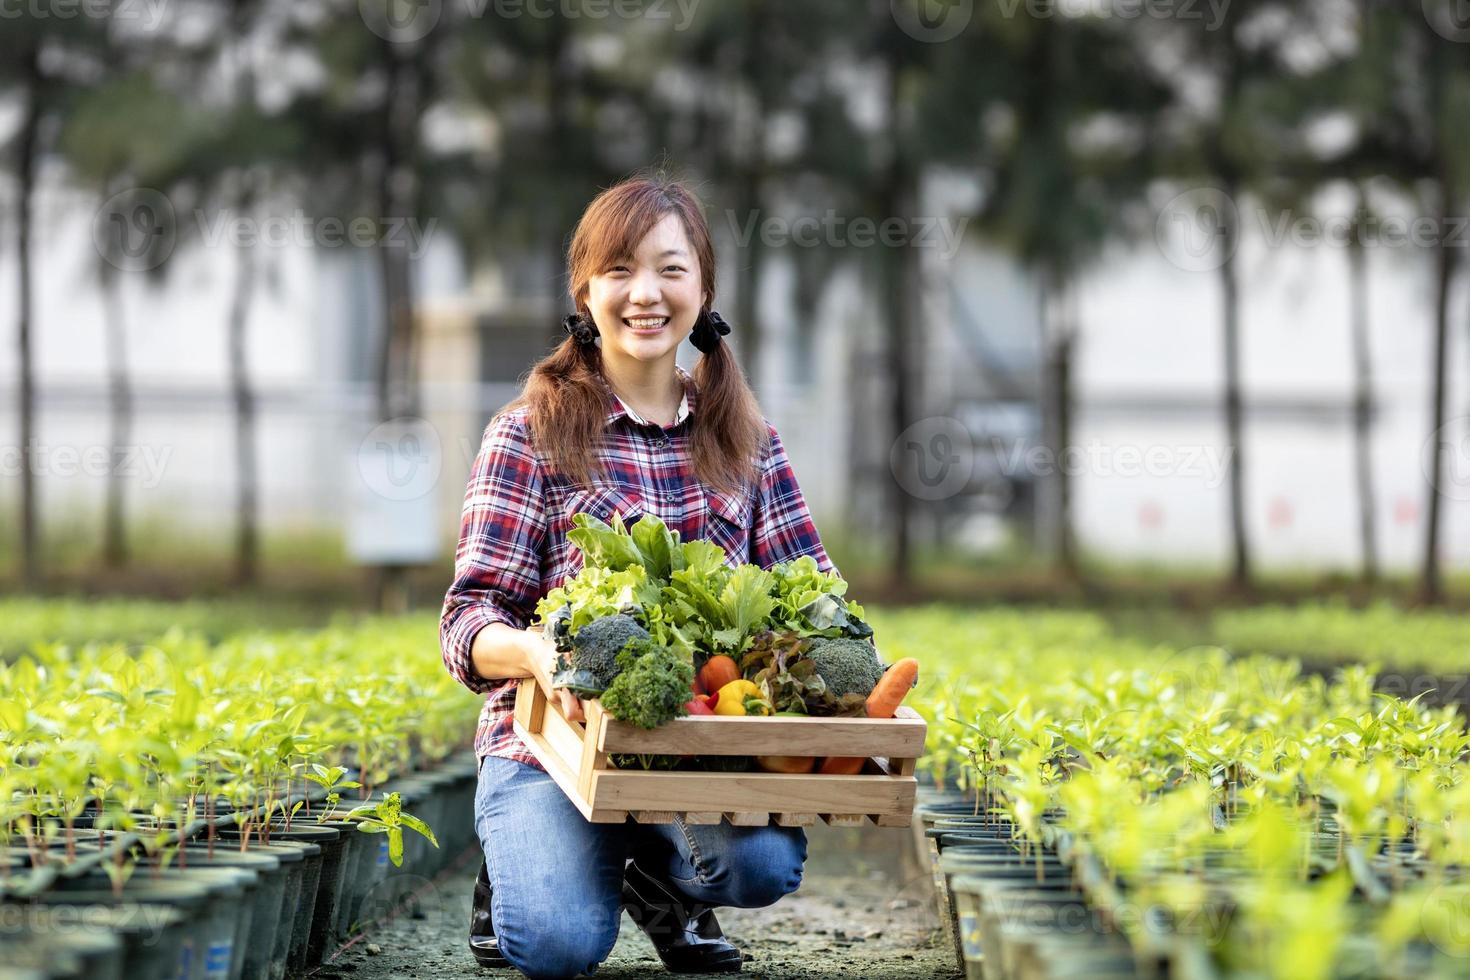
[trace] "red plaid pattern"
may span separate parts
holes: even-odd
[[[541,768],[512,727],[515,680],[486,680],[474,672],[470,653],[475,634],[491,622],[524,629],[533,621],[537,600],[581,570],[581,554],[565,540],[574,513],[589,512],[606,521],[617,511],[629,525],[645,512],[659,517],[684,540],[708,539],[726,549],[729,564],[753,563],[765,567],[810,554],[823,571],[836,571],[822,545],[776,429],[767,421],[771,445],[761,463],[759,483],[733,495],[701,483],[693,474],[686,420],[697,408],[697,388],[682,367],[677,371],[686,393],[675,423],[667,428],[641,420],[610,389],[606,437],[599,454],[609,472],[588,490],[547,471],[530,444],[524,409],[497,415],[487,426],[468,481],[452,583],[445,597],[440,624],[441,653],[449,673],[471,690],[486,696],[475,739],[476,756],[502,756]]]

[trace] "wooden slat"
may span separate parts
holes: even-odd
[[[579,793],[586,799],[591,799],[594,772],[608,768],[607,754],[597,749],[597,738],[590,737],[590,733],[598,731],[606,723],[607,717],[599,702],[595,700],[587,703],[585,710],[586,721],[583,727],[578,783]]]
[[[724,816],[732,826],[755,827],[767,825],[770,821],[770,813],[764,812],[733,811],[735,812],[725,812]]]
[[[533,682],[518,683],[514,709],[514,716],[528,731],[535,732],[541,731],[546,702],[545,696]]]
[[[925,724],[911,708],[901,708],[895,719],[729,718],[684,718],[649,732],[612,720],[595,701],[588,703],[586,724],[566,720],[544,670],[537,663],[534,677],[523,680],[517,692],[514,713],[515,730],[578,810],[593,823],[622,823],[630,817],[642,823],[667,823],[679,818],[691,825],[711,825],[727,819],[735,826],[760,826],[773,820],[780,826],[813,826],[819,816],[833,826],[858,826],[869,820],[881,826],[908,826],[918,785],[912,776],[917,756],[923,753]],[[702,755],[789,754],[794,743],[812,755],[867,756],[863,776],[842,776],[769,773],[650,772],[608,769],[608,751]],[[694,802],[709,809],[686,810]]]
[[[911,812],[916,794],[915,779],[865,775],[847,776],[758,773],[654,772],[606,770],[595,773],[591,797],[599,807],[635,810],[681,810],[694,799],[707,807],[717,807],[726,812],[791,812],[878,814]]]
[[[820,816],[826,824],[837,827],[854,827],[861,826],[867,822],[870,816],[866,814],[824,813]]]
[[[583,726],[578,723],[568,721],[555,704],[549,704],[544,714],[541,732],[547,742],[569,769],[579,773],[583,755]],[[590,799],[590,794],[581,794],[586,798]]]
[[[593,810],[589,803],[578,795],[577,775],[565,762],[547,740],[543,733],[530,731],[524,728],[517,719],[513,721],[513,728],[517,735],[528,745],[549,774],[567,797],[587,819],[593,820]]]
[[[885,719],[698,716],[679,718],[650,731],[610,719],[605,730],[601,731],[599,749],[609,752],[711,755],[790,755],[797,746],[805,756],[887,756],[897,758],[922,755],[927,725],[919,717]]]
[[[788,827],[797,826],[805,827],[814,825],[817,819],[817,815],[813,813],[776,813],[774,817],[776,825]]]
[[[876,825],[882,827],[909,827],[912,823],[911,814],[871,814],[867,817]]]

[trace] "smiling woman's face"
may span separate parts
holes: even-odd
[[[677,214],[666,214],[639,243],[633,255],[614,261],[609,267],[590,277],[586,302],[602,338],[603,358],[657,362],[667,359],[671,369],[679,345],[692,331],[703,302],[699,261]]]

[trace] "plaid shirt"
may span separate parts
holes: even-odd
[[[573,514],[586,511],[608,522],[615,510],[630,524],[646,512],[658,517],[683,540],[707,539],[723,547],[732,566],[748,562],[764,567],[810,554],[823,571],[837,571],[824,550],[776,429],[767,421],[771,445],[761,462],[759,483],[733,495],[700,482],[693,472],[686,420],[697,409],[697,386],[681,367],[677,371],[685,393],[673,426],[644,421],[610,390],[606,436],[599,454],[610,474],[586,489],[548,472],[528,439],[525,409],[499,414],[488,423],[468,481],[455,564],[455,577],[445,597],[440,624],[441,654],[450,673],[470,690],[486,696],[475,739],[476,757],[498,756],[541,767],[512,726],[516,679],[487,680],[474,672],[471,655],[473,638],[484,625],[501,622],[522,630],[533,621],[537,600],[578,573],[582,556],[566,539]]]

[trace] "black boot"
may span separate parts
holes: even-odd
[[[725,938],[710,906],[691,902],[683,897],[669,885],[643,873],[634,862],[627,866],[622,894],[624,904],[633,919],[651,939],[661,959],[670,971],[684,973],[740,972],[744,954]]]
[[[491,917],[491,888],[486,864],[482,858],[473,893],[469,940],[469,947],[480,966],[488,968],[508,967],[509,963],[500,952]]]

